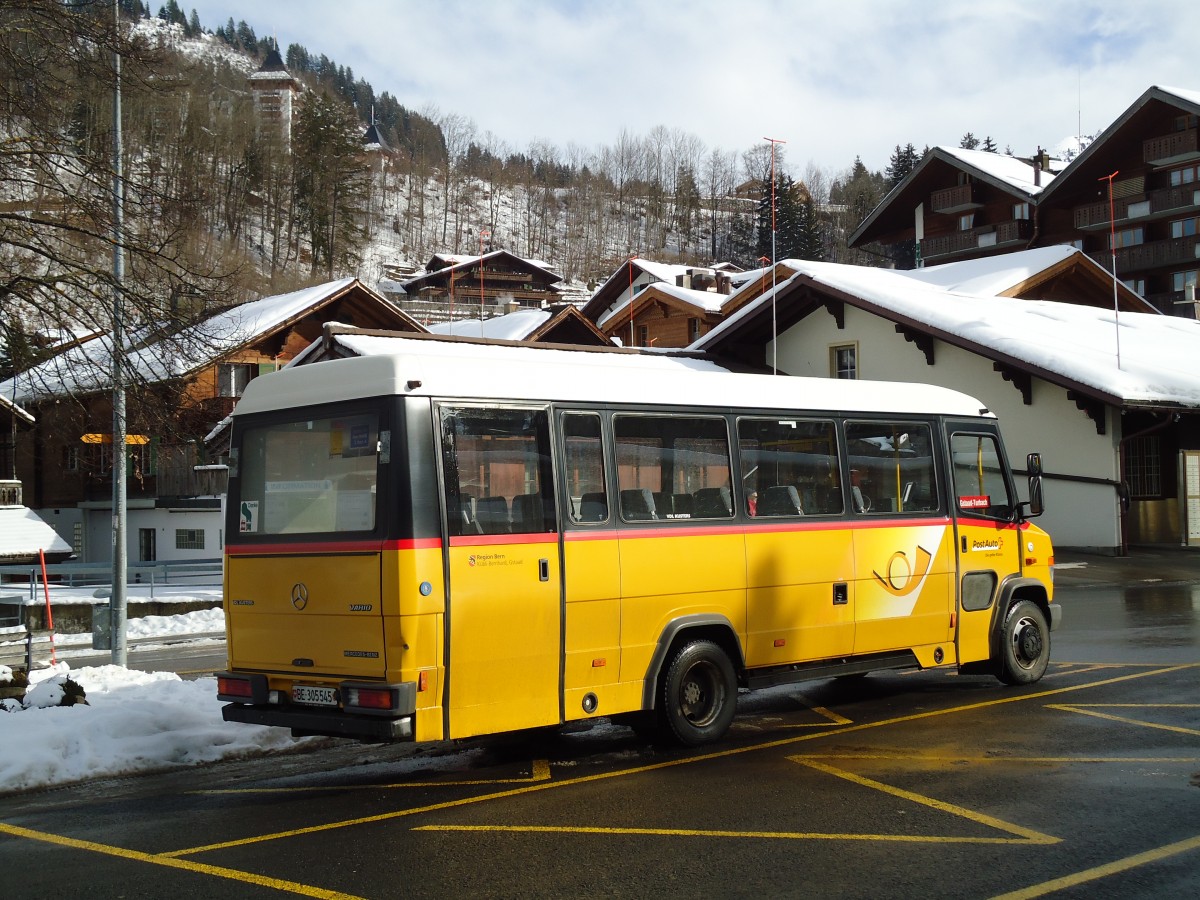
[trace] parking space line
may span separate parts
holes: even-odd
[[[427,781],[378,784],[303,786],[279,788],[207,789],[187,792],[196,795],[231,795],[324,792],[346,792],[358,790],[392,790],[439,787],[481,786],[505,784],[527,784],[550,780],[551,775],[548,760],[535,760],[532,764],[530,777],[451,781]]]
[[[867,730],[1014,703],[1036,701],[1049,697],[1151,677],[1200,668],[1200,663],[1165,666],[1089,682],[961,705],[938,710],[928,710],[871,722],[858,723],[825,731],[809,732],[745,746],[722,750],[610,772],[598,773],[577,778],[543,782],[467,798],[462,798],[416,808],[397,810],[365,817],[342,820],[171,851],[170,856],[185,856],[367,824],[375,824],[420,814],[515,797],[540,791],[574,786],[741,755],[747,753],[781,748],[835,734],[839,736],[852,732]]]
[[[580,826],[463,825],[427,825],[415,827],[412,831],[439,832],[550,833],[618,836],[691,837],[775,840],[810,840],[958,844],[1009,844],[1054,843],[1060,839],[1053,838],[1043,841],[1032,841],[1022,838],[953,837],[930,835],[847,833],[741,831],[721,830]]]
[[[993,900],[1029,900],[1116,874],[1200,848],[1200,836],[1191,838],[1085,870],[995,897]]]
[[[1019,842],[1042,845],[1059,843],[1061,839],[972,810],[880,782],[822,763],[803,755],[788,756],[788,760],[874,790],[878,791],[977,823],[1022,838]],[[961,839],[947,837],[938,839],[945,843],[960,843]],[[992,842],[1012,843],[1009,840]]]
[[[1107,720],[1189,735],[1200,736],[1200,730],[1146,721],[1099,712],[1097,708],[1182,708],[1195,709],[1200,708],[1200,704],[1089,704],[1085,705],[1069,704],[1047,704],[1046,708],[1062,711],[1072,712]]]
[[[93,852],[139,862],[152,864],[203,875],[207,875],[325,900],[363,900],[353,895],[237,870],[117,847],[33,830],[0,822],[0,833],[84,851]]]

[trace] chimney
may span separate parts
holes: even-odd
[[[1043,153],[1043,149],[1039,146],[1033,161],[1034,186],[1041,186],[1041,180]]]

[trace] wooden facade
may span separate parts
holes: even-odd
[[[929,265],[1061,244],[1076,246],[1111,273],[1161,313],[1200,319],[1196,288],[1200,275],[1200,94],[1152,87],[1078,156],[1050,178],[1053,162],[1043,152],[1026,161],[1007,161],[992,154],[946,148],[931,149],[913,172],[869,215],[850,238],[850,246],[916,244],[919,264]]]
[[[131,385],[126,396],[128,498],[167,503],[202,494],[217,494],[211,474],[197,473],[195,467],[206,462],[203,439],[228,414],[248,381],[285,364],[321,336],[323,324],[330,320],[403,331],[424,331],[422,327],[355,278],[333,283],[328,294],[315,294],[313,302],[295,314],[278,319],[237,346],[216,353],[176,378]],[[112,499],[112,394],[105,390],[53,396],[27,401],[37,421],[17,442],[16,471],[25,489],[25,503],[33,508],[66,507]],[[159,351],[165,359],[175,352],[171,341],[162,341]]]
[[[435,302],[442,305],[460,305],[465,309],[485,309],[485,315],[518,307],[540,307],[558,302],[560,297],[557,285],[563,279],[547,268],[502,250],[485,253],[481,256],[434,255],[427,265],[425,273],[401,282],[408,300],[420,302]]]

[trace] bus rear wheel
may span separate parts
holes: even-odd
[[[736,710],[737,684],[733,667],[726,653],[715,642],[698,640],[685,645],[675,654],[663,682],[661,698],[661,714],[665,732],[677,742],[686,746],[696,746],[719,740],[728,729]]]
[[[1012,607],[1005,622],[1002,638],[999,680],[1009,685],[1028,684],[1038,681],[1043,675],[1048,665],[1050,650],[1050,638],[1045,616],[1037,605],[1027,600],[1021,600]]]

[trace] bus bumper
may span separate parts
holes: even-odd
[[[338,710],[317,710],[256,706],[237,703],[231,703],[222,708],[223,721],[291,728],[294,736],[323,735],[381,741],[394,741],[413,740],[413,715],[391,718],[351,715]]]

